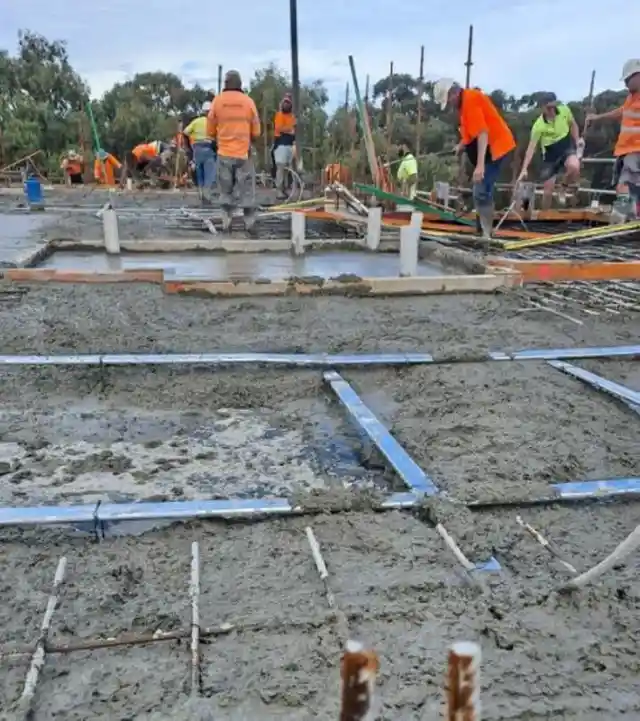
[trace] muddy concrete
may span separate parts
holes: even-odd
[[[171,272],[171,280],[190,279],[224,280],[238,278],[284,280],[294,277],[330,278],[347,275],[357,278],[384,277],[398,277],[400,273],[400,260],[398,254],[374,254],[361,251],[321,251],[297,257],[285,252],[226,254],[215,254],[203,252],[123,253],[117,256],[110,256],[105,253],[86,251],[56,251],[37,266],[59,270],[73,270],[97,272],[111,272],[125,270],[158,268]],[[417,276],[439,276],[451,273],[437,262],[420,261],[417,265]]]
[[[601,503],[571,508],[542,508],[476,512],[436,509],[474,562],[493,552],[505,569],[497,577],[483,577],[484,591],[460,570],[423,514],[357,512],[248,524],[190,524],[100,544],[56,531],[0,531],[5,562],[0,587],[2,641],[14,646],[35,639],[59,555],[68,556],[68,583],[53,622],[55,641],[125,632],[189,627],[188,577],[191,540],[202,544],[202,625],[230,622],[261,623],[203,645],[203,705],[217,719],[335,719],[339,643],[305,539],[304,526],[311,522],[325,555],[336,600],[349,619],[352,635],[372,645],[382,656],[380,719],[408,721],[438,717],[448,644],[461,639],[479,640],[483,649],[483,702],[486,718],[587,721],[630,718],[640,713],[640,679],[637,655],[640,588],[637,558],[606,574],[595,587],[568,598],[554,593],[566,573],[514,520],[517,513],[557,544],[563,556],[582,572],[603,558],[638,524],[638,505]],[[354,482],[375,491],[395,483],[346,424],[340,408],[323,389],[320,372],[161,368],[4,369],[0,374],[0,439],[13,454],[2,488],[16,505],[65,491],[45,479],[76,474],[71,488],[95,492],[98,477],[107,491],[180,497],[168,484],[180,473],[183,494],[250,493],[321,488],[312,498]],[[0,302],[4,353],[245,350],[357,352],[427,351],[439,358],[471,356],[489,350],[637,342],[637,327],[627,321],[574,325],[557,318],[520,314],[510,296],[382,299],[310,298],[228,300],[167,297],[158,288],[137,286],[30,286]],[[439,486],[462,498],[538,495],[553,481],[638,474],[637,417],[543,363],[490,363],[343,372]],[[189,674],[188,643],[165,642],[152,646],[51,657],[43,672],[36,700],[36,719],[142,719],[197,718],[185,698]],[[27,661],[3,663],[0,705],[5,711],[21,692]],[[33,476],[15,484],[8,479],[27,458]],[[138,487],[133,472],[159,468],[146,486]],[[195,477],[204,473],[204,487],[183,474],[190,463]],[[211,446],[217,456],[198,459]]]
[[[212,377],[206,372],[149,373],[146,369],[118,369],[116,373],[73,369],[50,372],[49,368],[40,373],[27,370],[5,373],[0,425],[0,505],[66,504],[117,501],[286,496],[315,489],[385,487],[383,467],[363,469],[358,443],[336,406],[322,396],[317,377],[304,372],[289,375],[287,383],[273,373],[229,374]]]
[[[503,542],[496,548],[506,569],[502,579],[486,579],[487,595],[465,579],[433,530],[411,516],[394,512],[382,515],[356,513],[317,517],[310,521],[325,556],[338,606],[347,615],[351,635],[375,647],[381,655],[379,719],[419,720],[439,717],[448,644],[457,639],[477,639],[483,646],[483,714],[493,720],[562,718],[574,721],[632,717],[640,711],[637,649],[640,588],[634,563],[608,575],[597,588],[571,599],[552,592],[566,577],[530,537],[520,532],[509,515],[502,516]],[[292,519],[247,526],[186,524],[135,539],[116,539],[97,545],[52,532],[3,532],[6,556],[0,612],[5,643],[13,650],[35,639],[58,556],[68,556],[68,579],[52,624],[52,640],[57,643],[136,632],[188,629],[190,618],[188,583],[191,540],[199,540],[202,563],[201,625],[237,624],[238,630],[202,644],[202,706],[216,719],[329,719],[337,717],[340,642],[303,532],[308,519]],[[186,717],[190,654],[187,640],[146,646],[49,656],[41,676],[35,706],[37,719],[141,719],[153,721]],[[526,519],[556,541],[562,553],[580,568],[588,568],[636,524],[627,511],[611,507],[529,511]],[[25,658],[3,663],[1,705],[5,711],[21,692],[28,663]]]
[[[640,447],[637,442],[637,415],[628,409],[619,407],[602,394],[586,391],[581,382],[566,376],[544,362],[422,366],[391,373],[387,371],[350,371],[344,374],[354,385],[370,408],[393,430],[397,438],[442,489],[467,501],[503,498],[528,499],[549,496],[549,483],[578,480],[593,480],[640,475]]]

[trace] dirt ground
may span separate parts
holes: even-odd
[[[479,640],[483,649],[483,716],[489,719],[624,719],[640,713],[638,560],[634,559],[606,575],[595,587],[568,598],[555,592],[567,573],[515,523],[518,513],[556,543],[564,557],[582,571],[604,558],[640,521],[640,507],[629,502],[465,513],[447,520],[447,527],[476,562],[493,552],[504,567],[500,575],[465,576],[421,514],[360,512],[235,525],[212,523],[177,525],[133,538],[110,538],[97,545],[83,536],[55,531],[3,531],[0,536],[5,564],[0,583],[2,646],[12,648],[35,639],[59,556],[68,557],[67,584],[52,623],[55,642],[135,631],[189,627],[189,544],[197,539],[202,547],[202,624],[239,623],[240,628],[203,646],[202,706],[217,719],[331,719],[337,715],[339,641],[303,531],[310,522],[324,551],[338,605],[349,617],[351,634],[378,650],[382,658],[380,719],[438,719],[448,644],[458,640]],[[11,465],[0,485],[2,504],[21,505],[70,493],[163,497],[267,494],[354,484],[390,489],[394,483],[375,458],[368,458],[316,371],[180,369],[163,368],[55,369],[0,370],[0,438]],[[376,299],[335,298],[223,300],[169,297],[149,286],[29,286],[24,295],[0,302],[3,353],[47,353],[121,351],[428,351],[440,358],[464,357],[485,351],[540,347],[637,343],[638,319],[576,325],[540,315],[519,316],[517,303],[504,296]],[[640,475],[637,415],[543,363],[468,363],[396,369],[343,371],[350,382],[439,486],[462,500],[540,497],[551,482]],[[200,718],[188,701],[189,642],[162,642],[150,646],[49,657],[37,691],[35,719],[139,719]],[[1,710],[5,711],[21,692],[28,660],[2,662]],[[633,360],[580,365],[640,389]],[[133,474],[158,469],[147,480]],[[32,475],[13,483],[23,469]]]

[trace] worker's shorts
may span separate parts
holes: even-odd
[[[274,148],[274,159],[276,165],[281,165],[290,166],[292,162],[293,158],[293,146],[281,145]]]
[[[614,171],[615,181],[615,185],[620,184],[629,186],[630,192],[634,196],[638,188],[640,188],[640,153],[631,153],[617,159]]]
[[[540,174],[540,179],[544,182],[548,181],[557,176],[564,168],[568,158],[577,153],[571,135],[561,140],[548,146],[544,149],[543,162]]]
[[[496,160],[491,160],[485,163],[485,170],[483,180],[478,183],[473,183],[473,196],[476,206],[485,206],[490,205],[493,201],[494,188],[498,180],[503,162],[506,156],[504,156]]]
[[[255,169],[253,160],[250,156],[248,159],[232,158],[218,155],[218,185],[220,196],[220,203],[223,208],[228,210],[236,204],[246,211],[252,211],[255,207]],[[237,197],[237,203],[234,199],[234,191]]]

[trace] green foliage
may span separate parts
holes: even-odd
[[[0,50],[0,164],[7,164],[40,148],[46,171],[58,169],[61,154],[70,148],[82,149],[86,156],[94,145],[87,110],[89,89],[70,64],[65,42],[52,41],[29,31],[20,32],[17,55]],[[395,161],[400,143],[421,148],[420,173],[422,182],[429,186],[434,180],[456,180],[458,163],[445,152],[457,143],[457,120],[453,112],[442,112],[433,100],[433,85],[401,72],[374,82],[368,108],[376,151],[386,160]],[[137,143],[158,139],[168,140],[177,132],[179,122],[192,119],[212,93],[199,86],[187,88],[175,74],[158,71],[137,74],[132,80],[116,84],[99,100],[90,101],[101,146],[121,157]],[[327,112],[328,94],[321,80],[301,86],[301,110],[299,120],[306,169],[318,172],[327,162],[344,161],[360,178],[368,176],[367,158],[362,140],[361,121],[354,107],[340,106],[331,115]],[[284,94],[291,91],[290,77],[273,64],[256,72],[248,83],[248,91],[256,103],[265,129],[257,149],[259,161],[267,167],[273,135],[273,117]],[[507,118],[522,151],[527,143],[541,90],[518,98],[498,88],[490,96]],[[610,155],[618,130],[616,124],[601,122],[587,134],[587,155]],[[600,113],[620,105],[626,93],[607,90],[594,98],[593,108]],[[570,103],[579,124],[583,125],[587,99]],[[418,126],[419,104],[422,120]]]

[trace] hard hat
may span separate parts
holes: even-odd
[[[106,159],[108,154],[107,153],[104,149],[100,148],[96,151],[96,153],[99,159],[104,160]]]
[[[637,59],[631,59],[626,62],[623,67],[622,76],[621,80],[626,82],[633,74],[640,73],[640,59],[636,58]]]
[[[445,109],[448,103],[448,96],[451,89],[455,83],[454,79],[446,78],[441,78],[433,85],[433,94],[435,102],[440,105],[441,110]]]
[[[202,107],[202,111],[203,113],[207,113],[210,111],[212,103],[210,102],[212,101],[205,101]]]

